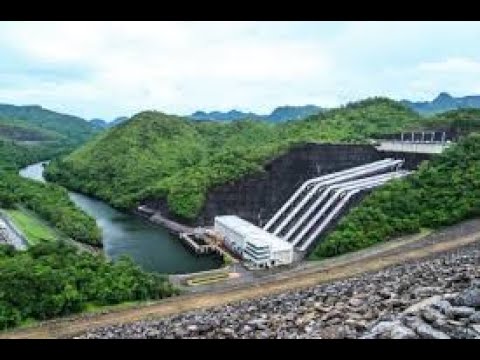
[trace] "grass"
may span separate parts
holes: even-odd
[[[39,243],[43,241],[57,241],[58,237],[55,231],[47,225],[41,220],[32,213],[24,209],[17,209],[13,210],[6,210],[6,212],[12,221],[19,230],[23,233],[27,240],[29,245],[34,245]]]
[[[189,279],[186,281],[188,286],[204,285],[227,279],[229,276],[229,274],[225,272],[220,272],[222,273],[217,273],[201,276],[194,277]]]

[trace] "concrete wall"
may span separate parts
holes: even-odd
[[[442,153],[444,149],[452,144],[447,143],[445,144],[439,143],[417,143],[394,141],[382,141],[379,146],[375,146],[378,151],[401,152],[417,153],[436,154]]]

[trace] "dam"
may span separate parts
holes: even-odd
[[[443,151],[453,143],[443,132],[419,132],[417,133],[401,133],[385,139],[372,139],[371,144],[337,144],[309,143],[293,146],[288,152],[269,161],[264,167],[264,171],[249,175],[230,183],[224,184],[210,190],[201,213],[189,226],[212,228],[215,218],[233,215],[254,225],[292,245],[302,259],[318,242],[319,238],[325,236],[345,213],[371,191],[389,181],[406,176],[417,169],[420,163]],[[166,218],[175,219],[174,215],[169,213],[168,208],[162,200],[151,199],[144,202],[148,207],[160,213]]]

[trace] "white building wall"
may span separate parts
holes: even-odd
[[[245,234],[243,234],[239,231],[235,231],[233,224],[230,228],[227,224],[223,224],[221,220],[219,221],[215,217],[215,230],[223,236],[226,246],[232,251],[242,256],[246,260],[252,261],[258,265],[262,264],[266,264],[270,265],[272,262],[276,265],[290,264],[293,260],[293,246],[286,250],[284,245],[279,249],[272,245],[268,245],[270,240],[265,240],[254,231],[251,235],[247,230]],[[250,255],[245,253],[245,250],[250,242],[258,246],[264,242],[265,245],[267,256],[257,259],[254,258]]]
[[[280,265],[283,264],[289,264],[293,262],[293,249],[289,250],[275,251],[271,253],[271,260],[274,260],[276,264]]]

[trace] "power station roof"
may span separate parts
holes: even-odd
[[[256,242],[260,241],[269,244],[271,247],[271,251],[277,251],[292,250],[293,246],[289,243],[276,236],[253,224],[237,216],[233,215],[228,215],[224,216],[216,216],[214,220],[229,228],[241,235],[250,239],[255,239]]]

